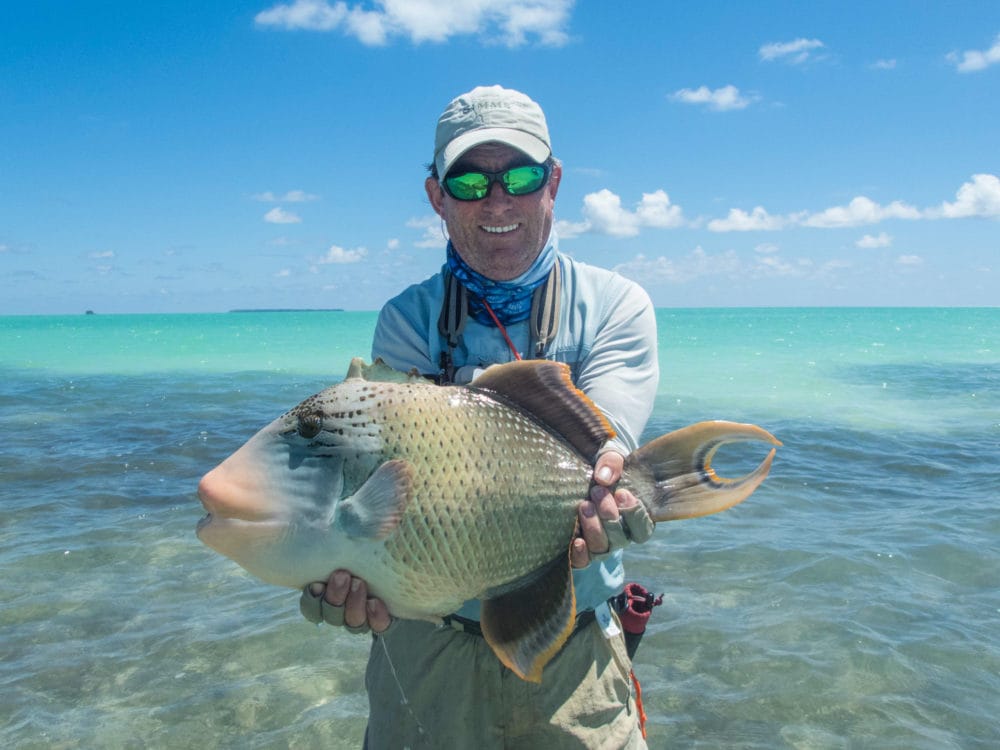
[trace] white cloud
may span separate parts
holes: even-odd
[[[277,278],[285,278],[289,277],[293,274],[290,269],[282,269],[273,274]]]
[[[661,228],[671,228],[681,226],[684,222],[680,206],[672,205],[668,194],[662,190],[658,190],[652,193],[644,193],[635,213],[639,224],[644,227]]]
[[[877,70],[892,70],[897,67],[897,63],[896,59],[880,59],[872,63],[870,67]]]
[[[317,260],[318,264],[350,264],[362,261],[367,254],[367,249],[362,247],[350,250],[334,245],[328,249],[327,254]]]
[[[290,4],[280,4],[259,13],[255,17],[255,23],[260,26],[273,26],[285,29],[302,29],[318,31],[326,31],[337,27],[347,15],[347,6],[341,1],[332,6],[324,0],[296,0]]]
[[[90,253],[88,257],[92,259],[110,259],[115,257],[115,252],[110,250],[108,251],[102,251],[94,252]]]
[[[585,196],[583,211],[586,222],[586,231],[592,231],[603,234],[625,237],[636,236],[643,227],[666,228],[681,226],[684,221],[681,207],[671,204],[668,194],[662,190],[644,194],[633,212],[623,208],[619,196],[606,189]],[[581,229],[582,225],[571,225]]]
[[[996,217],[1000,216],[1000,178],[991,174],[977,174],[972,176],[972,182],[965,182],[956,193],[956,201],[952,203],[945,202],[938,209],[932,209],[927,212],[930,218],[939,218]]]
[[[411,218],[406,222],[406,226],[413,228],[422,230],[422,238],[413,244],[421,248],[445,248],[447,241],[444,232],[443,223],[440,217],[434,214],[428,216],[417,218]]]
[[[726,276],[733,278],[801,278],[826,276],[840,268],[849,266],[849,262],[834,260],[817,269],[808,259],[793,261],[785,260],[776,252],[767,251],[757,255],[750,261],[743,261],[733,249],[712,255],[699,246],[687,255],[674,259],[663,256],[652,258],[640,254],[631,260],[614,267],[615,271],[648,285],[660,283],[685,283],[702,277],[711,278]]]
[[[876,236],[867,234],[855,242],[855,246],[859,248],[871,249],[891,246],[892,241],[892,237],[885,232],[881,232]]]
[[[956,65],[957,71],[963,73],[980,71],[992,65],[1000,63],[1000,34],[998,34],[992,46],[988,49],[982,51],[976,50],[969,50],[962,53],[952,52],[946,58]]]
[[[580,222],[572,222],[565,220],[555,220],[554,227],[560,240],[566,239],[570,239],[586,233],[590,230],[590,223],[586,221]]]
[[[655,258],[648,258],[641,253],[631,260],[615,266],[613,270],[633,279],[641,280],[643,284],[672,283],[684,283],[700,277],[741,273],[741,264],[735,252],[731,250],[717,255],[710,255],[699,246],[686,256],[675,260],[662,256]]]
[[[289,30],[329,31],[340,28],[367,46],[382,46],[394,37],[406,37],[413,43],[430,42],[443,42],[454,36],[476,34],[511,47],[523,45],[533,36],[542,45],[559,46],[567,42],[568,36],[565,29],[574,0],[376,0],[374,9],[366,9],[359,4],[350,7],[342,1],[332,3],[327,0],[295,0],[290,3],[278,4],[254,17],[257,26]]]
[[[751,272],[754,276],[778,277],[803,276],[803,269],[783,259],[776,255],[767,255],[757,258]]]
[[[737,87],[729,85],[713,90],[704,85],[696,89],[680,89],[670,97],[675,101],[690,104],[703,104],[716,111],[724,111],[744,109],[758,98],[752,95],[742,95]]]
[[[257,201],[273,203],[278,202],[295,203],[319,200],[319,196],[307,193],[301,190],[292,190],[287,192],[282,196],[278,196],[269,191],[253,195],[252,198]]]
[[[743,231],[763,231],[783,229],[791,221],[784,217],[770,215],[763,207],[757,206],[749,214],[741,209],[731,209],[725,219],[716,219],[709,222],[707,226],[709,231],[718,232]]]
[[[765,44],[759,48],[759,57],[765,61],[781,60],[790,64],[803,64],[812,58],[812,51],[824,47],[824,43],[817,39],[810,39],[800,38],[790,42],[774,43]]]
[[[921,219],[921,211],[898,200],[884,207],[864,196],[857,196],[846,206],[833,207],[809,216],[801,222],[805,226],[823,228],[849,227],[877,223],[883,220],[892,218],[905,219]]]
[[[955,202],[946,202],[935,208],[920,209],[899,200],[882,205],[865,196],[856,196],[847,205],[831,207],[817,212],[802,211],[785,214],[772,214],[760,205],[749,211],[737,208],[731,208],[725,218],[712,219],[705,224],[710,232],[777,231],[796,226],[826,229],[838,229],[874,224],[893,219],[906,220],[981,217],[1000,217],[1000,178],[991,174],[978,174],[958,189]],[[682,208],[671,203],[668,194],[662,190],[644,195],[633,211],[623,208],[620,196],[606,189],[584,196],[583,222],[556,221],[556,229],[561,239],[568,239],[589,232],[621,237],[634,237],[644,228],[699,227],[703,220],[690,221],[684,218]],[[854,244],[861,248],[889,247],[893,238],[883,231],[877,235],[866,234]],[[778,247],[762,243],[754,248],[761,255],[777,253]]]
[[[922,265],[924,261],[921,256],[913,255],[901,255],[896,259],[897,264],[906,267],[913,267]]]
[[[287,211],[281,207],[276,207],[268,211],[264,216],[264,220],[269,223],[284,224],[301,223],[301,218],[297,215]]]

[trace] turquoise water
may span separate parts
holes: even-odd
[[[1000,310],[996,309],[737,309],[659,311],[662,382],[647,437],[702,418],[729,418],[760,423],[785,441],[767,483],[748,502],[718,516],[662,525],[651,542],[626,552],[630,576],[665,594],[637,658],[653,748],[991,748],[1000,746],[1000,592]],[[316,312],[153,316],[0,317],[0,508],[0,746],[20,748],[131,747],[267,748],[359,748],[367,711],[361,676],[369,640],[310,626],[299,616],[296,593],[259,583],[197,542],[192,529],[202,513],[194,491],[198,478],[275,415],[343,375],[351,356],[367,354],[375,313]]]

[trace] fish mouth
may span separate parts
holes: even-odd
[[[214,516],[210,511],[198,521],[196,527],[196,533],[200,533],[201,531],[212,523]]]

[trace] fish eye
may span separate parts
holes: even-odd
[[[314,412],[298,415],[297,426],[297,432],[302,438],[309,439],[315,438],[319,434],[322,429],[322,419],[320,415]]]

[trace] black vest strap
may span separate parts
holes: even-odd
[[[446,271],[444,280],[445,286],[444,297],[438,323],[439,332],[446,342],[446,348],[441,351],[439,362],[440,367],[439,378],[440,383],[451,383],[454,379],[455,369],[453,359],[453,352],[460,340],[468,319],[468,291],[451,273]]]
[[[561,296],[561,285],[560,262],[556,259],[545,283],[539,286],[533,293],[530,319],[531,334],[534,350],[533,358],[539,359],[544,357],[545,351],[549,343],[553,341],[558,328]]]

